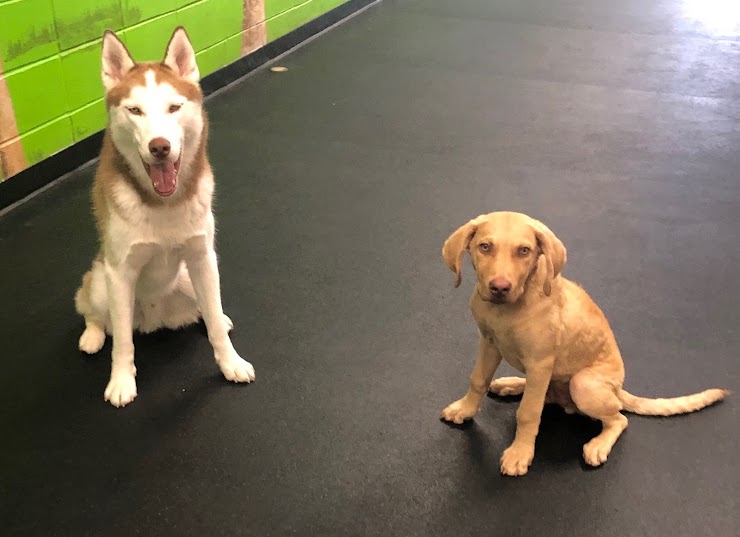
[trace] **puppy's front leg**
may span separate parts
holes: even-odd
[[[113,342],[111,376],[104,394],[104,399],[117,407],[122,407],[133,401],[137,394],[135,378],[136,370],[134,363],[133,329],[132,324],[135,299],[135,284],[142,265],[141,263],[132,264],[125,261],[115,266],[105,260],[105,275],[111,322]]]
[[[236,382],[251,382],[255,377],[254,369],[251,364],[240,357],[234,348],[228,334],[228,327],[224,320],[220,291],[220,285],[216,254],[211,246],[204,249],[196,248],[186,257],[186,262],[197,298],[207,329],[209,340],[213,346],[215,359],[225,377],[229,380]]]
[[[516,476],[526,474],[534,456],[535,441],[538,431],[542,412],[553,369],[554,359],[549,357],[526,368],[526,382],[522,399],[517,414],[517,426],[515,440],[504,452],[501,459],[501,472],[505,475]]]
[[[502,357],[496,346],[481,335],[479,345],[479,354],[473,371],[470,377],[470,387],[465,396],[446,407],[441,414],[442,419],[459,424],[475,416],[479,410],[481,401],[485,394],[496,370],[501,363]]]

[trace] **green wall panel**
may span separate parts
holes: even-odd
[[[63,71],[69,109],[73,110],[85,105],[100,97],[103,91],[103,86],[101,80],[101,45],[97,41],[69,50],[61,54],[62,71]]]
[[[85,106],[78,109],[70,114],[72,131],[74,141],[79,141],[106,127],[107,120],[106,109],[104,99],[101,98]]]
[[[241,51],[241,33],[223,41],[196,54],[196,59],[201,77],[205,76],[234,61],[240,57]]]
[[[64,79],[60,57],[56,57],[36,63],[10,73],[6,77],[14,109],[19,133],[24,133],[64,114],[69,111],[63,81]]]
[[[240,33],[229,38],[224,41],[224,54],[223,58],[224,62],[223,66],[227,65],[235,61],[241,57],[242,34]]]
[[[166,46],[174,29],[178,25],[177,18],[177,14],[175,12],[150,20],[128,29],[124,30],[121,35],[134,59],[139,62],[148,61],[161,61],[164,57]]]
[[[316,17],[313,2],[309,0],[275,17],[269,19],[266,21],[268,42],[279,38]]]
[[[306,2],[306,0],[270,0],[265,2],[265,13],[266,19],[270,19]]]
[[[185,27],[196,51],[203,50],[241,32],[242,28],[243,5],[241,0],[201,0],[178,11],[178,23]]]
[[[337,7],[345,2],[347,0],[312,0],[314,3],[316,15],[317,17],[322,14],[327,12]]]
[[[58,52],[51,0],[18,0],[12,2],[0,3],[0,54],[5,72],[54,55]]]
[[[178,10],[185,7],[191,4],[198,2],[200,0],[174,0],[175,6]],[[271,0],[266,0],[269,1]]]
[[[213,72],[223,64],[224,50],[223,43],[219,43],[199,52],[196,55],[196,59],[201,77]]]
[[[129,27],[144,21],[176,10],[183,3],[176,0],[120,0],[121,6],[123,25]]]
[[[21,136],[26,157],[30,165],[34,164],[70,145],[74,142],[72,134],[71,122],[69,116],[65,115]]]
[[[92,40],[100,39],[105,29],[117,30],[123,27],[120,0],[53,0],[57,32],[60,49],[64,50],[75,47]]]

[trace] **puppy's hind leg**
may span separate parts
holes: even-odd
[[[106,337],[106,328],[109,324],[109,316],[107,292],[103,268],[100,262],[95,260],[91,269],[83,277],[82,285],[75,294],[75,304],[77,312],[84,317],[86,327],[79,340],[79,349],[88,354],[95,354],[102,348]]]
[[[525,388],[526,382],[525,378],[517,377],[499,377],[492,381],[489,386],[489,391],[498,396],[514,396],[523,394]]]
[[[605,462],[613,446],[628,424],[627,418],[621,414],[622,404],[616,394],[616,388],[602,375],[598,372],[590,369],[584,369],[572,377],[570,381],[570,390],[571,396],[579,411],[602,422],[602,432],[583,446],[583,454],[585,462],[592,466],[599,466]]]

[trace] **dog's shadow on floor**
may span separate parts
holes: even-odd
[[[581,414],[567,414],[559,405],[549,404],[544,406],[535,448],[535,465],[540,466],[553,466],[570,465],[577,461],[582,469],[590,471],[596,469],[584,463],[582,455],[583,445],[601,432],[601,423]],[[487,408],[485,404],[480,412],[493,412],[501,414],[496,421],[501,425],[496,438],[473,420],[460,425],[447,423],[452,428],[464,431],[468,444],[468,448],[471,458],[486,475],[500,474],[499,460],[501,453],[514,439],[516,428],[516,420],[515,413],[522,396],[497,396],[489,393],[488,400],[495,402],[495,408]]]

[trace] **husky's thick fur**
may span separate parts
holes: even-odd
[[[211,208],[214,180],[206,154],[207,127],[194,52],[184,28],[177,28],[174,33],[161,63],[135,63],[126,48],[113,32],[107,31],[103,37],[102,74],[109,119],[93,189],[93,207],[100,239],[100,250],[75,297],[77,311],[84,316],[86,327],[79,341],[80,350],[92,354],[100,350],[108,333],[113,337],[111,378],[105,391],[105,399],[117,407],[130,403],[137,395],[134,360],[133,329],[148,333],[163,327],[174,329],[197,322],[202,313],[218,365],[226,378],[236,382],[250,382],[255,378],[253,367],[237,354],[227,333],[233,326],[222,310],[216,254],[214,248],[214,219]]]

